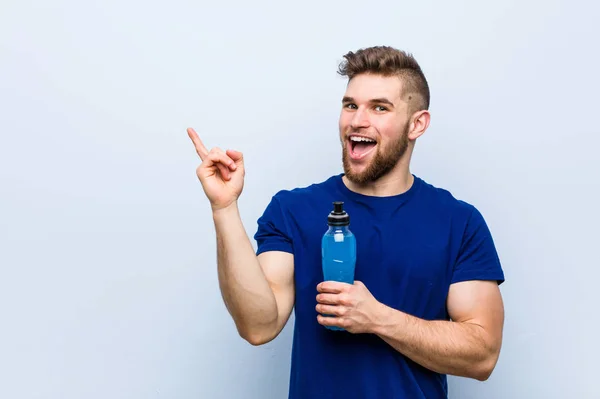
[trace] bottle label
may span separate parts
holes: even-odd
[[[334,241],[337,242],[343,242],[344,240],[344,234],[342,233],[335,233],[334,236]]]

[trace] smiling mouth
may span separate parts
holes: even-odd
[[[350,150],[350,154],[353,159],[360,159],[364,157],[369,153],[376,147],[377,143],[375,140],[366,137],[360,136],[350,136],[349,141]]]

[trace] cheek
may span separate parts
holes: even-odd
[[[340,117],[339,122],[339,128],[340,132],[344,132],[347,128],[348,124],[344,117]]]
[[[373,126],[378,130],[381,138],[381,141],[384,145],[397,141],[401,134],[403,134],[402,130],[395,121],[381,121],[377,126]]]
[[[351,124],[353,116],[351,113],[346,112],[342,110],[339,117],[339,125],[340,129],[348,129]]]

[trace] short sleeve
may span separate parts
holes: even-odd
[[[257,221],[258,227],[254,237],[257,243],[257,255],[264,252],[271,251],[280,251],[293,253],[293,247],[292,240],[289,234],[279,198],[274,196],[262,215]]]
[[[501,284],[505,278],[493,239],[490,231],[482,215],[477,209],[473,208],[466,225],[456,263],[453,270],[452,283],[473,280],[491,280]]]

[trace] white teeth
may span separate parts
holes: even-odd
[[[375,141],[371,139],[365,138],[366,137],[351,136],[350,139],[351,141],[358,142],[362,142],[375,143]]]

